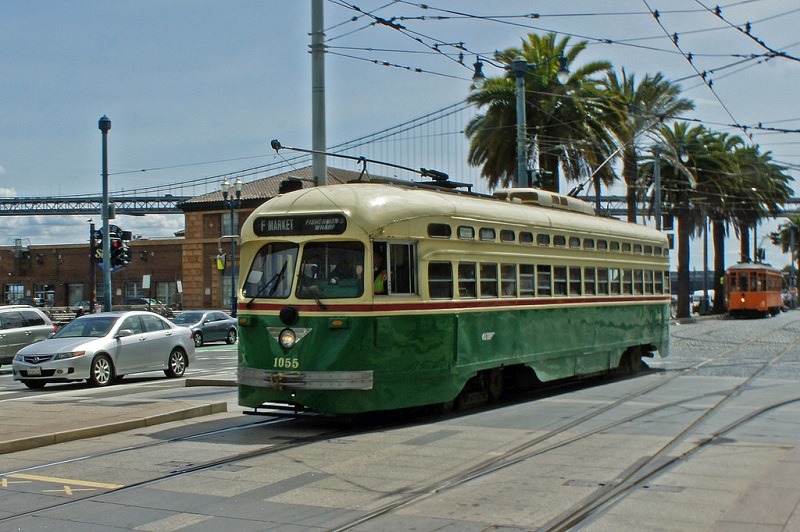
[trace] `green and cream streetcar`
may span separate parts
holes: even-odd
[[[287,404],[327,413],[352,413],[431,405],[469,404],[495,399],[505,391],[527,389],[540,382],[639,368],[642,356],[667,355],[670,304],[667,237],[647,227],[596,216],[588,202],[536,189],[504,189],[487,196],[410,184],[371,181],[304,189],[284,194],[265,203],[250,216],[243,227],[238,308],[240,327],[238,381],[240,405],[255,408],[271,403]]]

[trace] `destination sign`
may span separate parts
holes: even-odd
[[[328,214],[324,215],[303,215],[281,216],[263,216],[256,218],[253,225],[254,233],[258,236],[277,236],[300,235],[331,234],[341,234],[345,231],[347,224],[345,216],[340,214]]]

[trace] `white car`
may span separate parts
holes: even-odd
[[[127,374],[161,370],[170,378],[182,377],[186,369],[194,360],[195,348],[191,330],[177,326],[157,314],[144,311],[128,311],[85,315],[74,320],[48,339],[21,349],[13,359],[13,377],[30,388],[42,388],[46,383],[76,381],[85,379],[94,386],[105,386]]]

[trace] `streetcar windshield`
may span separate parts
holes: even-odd
[[[248,273],[243,292],[245,298],[287,298],[291,292],[291,284],[298,254],[298,245],[293,243],[276,242],[267,244],[261,248],[255,257]]]
[[[353,298],[361,296],[364,292],[364,245],[359,242],[310,242],[305,244],[300,265],[298,285],[296,294],[298,298],[305,299]]]

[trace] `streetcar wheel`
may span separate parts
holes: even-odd
[[[113,364],[107,355],[98,355],[92,362],[90,369],[90,376],[88,380],[91,385],[98,387],[103,387],[108,385],[114,379],[114,373]]]
[[[233,344],[236,342],[237,338],[237,333],[236,329],[231,329],[228,333],[226,340],[227,345],[228,344]]]
[[[31,380],[22,380],[21,382],[27,387],[30,389],[40,389],[44,387],[46,383],[45,381]]]
[[[203,344],[203,336],[201,332],[195,332],[194,335],[194,343],[196,347],[201,347]]]
[[[170,378],[175,378],[182,377],[185,372],[187,364],[185,353],[179,348],[175,347],[171,352],[168,361],[168,367],[165,371],[166,376]]]

